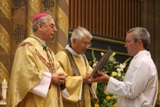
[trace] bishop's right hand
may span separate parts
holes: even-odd
[[[54,84],[58,84],[59,85],[64,84],[66,77],[65,73],[61,72],[56,72],[52,74],[52,83]]]

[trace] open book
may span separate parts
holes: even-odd
[[[95,78],[97,73],[97,71],[101,71],[103,68],[105,64],[106,64],[113,52],[110,50],[106,53],[104,53],[104,54],[99,61],[94,70],[90,76],[90,78]]]

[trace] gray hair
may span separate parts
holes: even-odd
[[[42,17],[34,22],[32,25],[32,30],[33,32],[37,30],[38,26],[39,23],[44,24],[49,20],[54,18],[50,15],[48,15],[43,17]]]
[[[92,38],[92,36],[90,32],[84,28],[83,27],[79,27],[75,29],[72,34],[70,39],[71,43],[74,37],[75,38],[80,41],[84,36],[86,36],[90,38],[91,40]]]
[[[135,27],[137,28],[133,28],[128,31],[127,34],[131,33],[132,37],[134,41],[135,42],[136,42],[140,39],[141,39],[143,43],[143,46],[146,50],[148,48],[150,41],[150,35],[147,29],[140,27]]]

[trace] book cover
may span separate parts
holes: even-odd
[[[90,78],[95,78],[96,76],[97,71],[101,71],[109,59],[113,52],[110,50],[106,53],[104,53],[104,54],[100,59],[98,63],[90,76]]]

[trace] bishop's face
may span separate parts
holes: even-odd
[[[56,31],[57,31],[57,29],[55,25],[55,23],[53,19],[48,19],[50,20],[46,21],[46,23],[40,25],[40,29],[43,36],[43,40],[48,41],[53,39]]]

